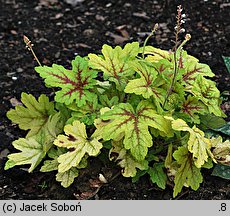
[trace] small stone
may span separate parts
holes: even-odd
[[[23,69],[22,68],[18,68],[15,70],[19,73],[23,72]]]

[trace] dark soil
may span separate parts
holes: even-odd
[[[6,159],[6,155],[10,152],[15,152],[11,144],[13,140],[24,136],[25,132],[21,131],[6,118],[5,114],[20,98],[21,92],[26,92],[38,96],[43,93],[52,98],[53,94],[51,89],[47,89],[33,69],[37,64],[26,49],[22,39],[24,34],[28,36],[34,44],[37,55],[43,64],[50,65],[55,62],[66,67],[70,67],[71,60],[77,55],[86,55],[90,52],[99,53],[104,42],[111,45],[122,45],[127,42],[136,40],[142,43],[147,35],[151,30],[155,23],[159,23],[160,27],[155,36],[149,41],[152,45],[165,49],[169,49],[174,45],[171,41],[174,36],[173,30],[175,24],[176,8],[178,4],[182,5],[187,16],[187,20],[184,26],[187,32],[192,35],[192,40],[185,46],[189,53],[200,59],[201,62],[208,64],[216,75],[214,79],[221,92],[229,91],[230,83],[230,77],[223,62],[222,56],[229,56],[229,46],[230,32],[229,13],[230,5],[229,0],[162,1],[134,0],[85,0],[75,6],[65,3],[67,1],[53,0],[27,1],[21,0],[0,0],[0,103],[0,199],[135,199],[172,199],[172,187],[168,186],[165,191],[160,190],[145,177],[141,178],[139,182],[133,184],[130,179],[117,175],[118,171],[112,164],[106,165],[98,160],[92,160],[89,169],[82,172],[80,176],[72,186],[66,189],[62,188],[55,180],[55,173],[41,173],[36,170],[29,175],[23,167],[16,167],[7,171],[3,170]],[[185,188],[178,199],[230,199],[230,181],[211,176],[211,170],[204,172],[204,181],[196,192]],[[223,108],[229,116],[230,103],[229,96],[225,92]],[[99,172],[109,179],[108,183],[101,186],[97,181]]]

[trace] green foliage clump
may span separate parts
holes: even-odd
[[[27,136],[14,141],[13,146],[21,152],[9,154],[5,169],[9,169],[16,165],[30,164],[29,172],[31,172],[43,161],[40,171],[44,172],[57,171],[56,179],[65,187],[70,186],[78,175],[80,170],[87,167],[89,157],[97,157],[104,148],[110,160],[116,162],[121,168],[122,175],[126,177],[132,177],[135,182],[140,176],[148,174],[152,182],[157,184],[159,188],[165,189],[168,181],[174,181],[173,197],[177,196],[184,186],[197,190],[203,180],[202,169],[212,167],[215,162],[226,166],[230,166],[230,144],[228,140],[223,141],[221,137],[210,137],[205,134],[207,128],[216,129],[209,119],[215,119],[217,127],[223,126],[225,116],[220,107],[221,102],[220,93],[216,86],[215,82],[209,79],[214,76],[209,66],[190,55],[181,47],[171,52],[150,46],[140,47],[139,42],[127,43],[124,48],[117,46],[113,48],[108,45],[102,46],[102,55],[90,54],[85,57],[77,56],[72,62],[72,69],[68,70],[61,66],[54,64],[50,67],[40,66],[34,68],[44,80],[47,87],[57,87],[55,94],[54,102],[50,102],[47,96],[41,95],[37,100],[31,94],[22,93],[22,105],[18,105],[7,113],[8,118],[18,125],[22,130],[28,130]]]

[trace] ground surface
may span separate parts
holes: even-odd
[[[44,174],[37,171],[29,175],[24,169],[17,167],[7,171],[3,171],[7,153],[15,151],[10,142],[25,135],[5,117],[6,112],[19,100],[22,91],[38,96],[39,94],[44,93],[51,97],[53,96],[52,92],[46,88],[33,69],[36,64],[32,59],[31,54],[26,51],[22,38],[24,33],[33,41],[37,55],[43,64],[49,65],[53,63],[59,63],[69,68],[70,62],[77,54],[84,56],[91,52],[99,53],[102,45],[106,43],[112,45],[117,44],[121,45],[129,41],[137,40],[142,42],[155,23],[159,23],[160,27],[154,38],[150,40],[151,45],[169,50],[172,46],[173,32],[177,4],[181,3],[187,16],[187,20],[184,26],[187,32],[192,35],[192,39],[186,47],[189,53],[200,59],[200,61],[208,64],[216,75],[215,80],[221,92],[230,89],[230,78],[222,59],[222,55],[229,56],[230,25],[228,21],[230,5],[229,0],[215,0],[173,1],[123,0],[112,0],[108,1],[96,0],[85,0],[75,6],[59,0],[26,1],[22,0],[0,0],[0,117],[0,199],[78,199],[82,198],[103,199],[172,199],[172,189],[169,185],[165,191],[161,191],[146,178],[141,178],[138,183],[132,184],[130,179],[126,179],[116,174],[117,170],[111,166],[106,166],[98,161],[92,161],[90,170],[81,174],[76,183],[67,189],[63,189],[55,180],[54,172]],[[230,199],[230,182],[210,175],[211,171],[207,171],[199,190],[195,192],[184,188],[182,195],[177,199]],[[95,180],[99,172],[107,176],[116,176],[108,183],[97,189]],[[229,116],[229,97],[224,102],[223,108]]]

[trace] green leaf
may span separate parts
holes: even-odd
[[[164,163],[154,163],[153,167],[151,167],[148,169],[148,173],[150,176],[150,178],[152,182],[157,184],[157,186],[163,189],[167,188],[166,187],[167,176],[165,172],[164,171]]]
[[[77,56],[72,62],[72,70],[67,70],[62,66],[54,64],[50,67],[46,66],[39,66],[34,69],[39,73],[41,77],[45,79],[45,83],[51,87],[60,87],[62,90],[57,91],[55,97],[55,101],[68,105],[75,101],[80,107],[86,104],[86,101],[92,101],[96,95],[91,90],[96,86],[96,82],[95,78],[97,77],[97,72],[89,69],[87,60],[79,56]]]
[[[173,154],[173,156],[177,162],[180,166],[175,175],[174,183],[175,183],[173,194],[173,197],[176,197],[181,191],[184,185],[189,186],[194,190],[197,190],[199,187],[200,183],[202,183],[203,179],[202,175],[199,168],[198,168],[194,165],[191,153],[189,153],[187,148],[185,147],[179,147]]]
[[[121,139],[124,135],[124,145],[125,149],[130,150],[132,154],[136,160],[141,161],[146,157],[148,150],[153,144],[152,137],[148,130],[149,126],[153,127],[163,132],[169,136],[172,136],[172,132],[170,124],[170,121],[166,119],[162,116],[157,114],[151,103],[145,101],[141,101],[138,105],[135,112],[132,106],[128,103],[122,103],[118,105],[114,106],[114,108],[104,113],[100,118],[104,121],[110,120],[112,121],[104,126],[103,135],[103,139],[108,140],[112,139],[115,140]]]
[[[104,45],[103,44],[102,51],[103,56],[98,56],[94,54],[90,54],[88,55],[89,59],[89,65],[94,69],[95,69],[99,70],[103,72],[104,79],[111,81],[115,83],[118,90],[123,90],[126,84],[128,77],[134,73],[134,70],[130,67],[129,63],[133,61],[137,55],[139,51],[139,44],[138,42],[134,42],[125,45],[124,49],[123,50],[120,46],[116,46],[113,50],[112,46]]]
[[[46,155],[46,154],[52,146],[57,134],[60,133],[61,129],[57,127],[57,123],[59,120],[59,112],[54,115],[49,117],[49,118],[45,126],[39,132],[36,136],[26,138],[21,138],[17,140],[16,140],[12,143],[15,148],[21,151],[20,153],[15,153],[7,155],[9,160],[8,160],[5,166],[5,170],[11,168],[16,165],[18,165],[31,164],[31,165],[28,171],[31,172],[35,169]]]
[[[143,97],[147,99],[151,97],[152,96],[161,103],[163,103],[166,92],[167,91],[162,88],[162,86],[165,82],[159,79],[157,79],[157,72],[153,66],[142,61],[138,61],[138,62],[132,64],[132,65],[134,69],[140,76],[140,78],[132,80],[130,80],[126,87],[124,91],[127,93],[134,93],[138,95],[142,95]]]
[[[61,148],[57,148],[57,150],[53,148],[52,147],[48,153],[49,158],[51,158],[54,160],[48,160],[44,161],[44,163],[40,170],[42,172],[48,172],[56,170],[58,170],[58,166],[59,164],[57,158],[62,154],[66,153],[65,149]]]
[[[56,180],[62,183],[61,184],[61,185],[66,188],[70,186],[74,181],[75,178],[78,177],[79,173],[78,169],[73,167],[67,171],[63,172],[60,172],[56,174]]]
[[[75,120],[72,125],[65,125],[64,130],[66,135],[59,135],[55,141],[54,142],[55,145],[59,147],[64,147],[68,149],[69,150],[67,153],[63,154],[58,157],[58,162],[61,164],[57,167],[59,172],[63,172],[67,171],[73,167],[77,167],[78,166],[85,155],[93,156],[97,156],[100,152],[100,149],[104,146],[98,141],[101,137],[95,137],[94,134],[89,138],[87,137],[85,125],[79,121]]]
[[[223,58],[228,71],[230,74],[230,57],[221,56],[223,57]]]
[[[111,108],[113,106],[118,104],[119,102],[119,98],[117,96],[113,96],[110,100],[108,97],[108,95],[100,95],[99,99],[101,103],[104,107],[108,107]]]
[[[110,160],[114,160],[118,161],[118,165],[122,168],[122,175],[125,177],[132,177],[136,176],[137,172],[137,169],[143,170],[147,170],[148,168],[148,161],[144,160],[140,161],[138,161],[131,155],[129,151],[128,151],[124,148],[122,140],[118,140],[120,141],[112,141],[112,148],[110,151]],[[116,155],[115,157],[112,155]]]
[[[95,117],[96,118],[98,114],[99,116],[99,111],[101,107],[102,106],[98,104],[98,98],[96,97],[95,96],[92,100],[92,102],[88,102],[88,100],[85,105],[80,107],[75,103],[73,103],[67,106],[71,111],[72,109],[71,115],[71,119],[70,117],[66,123],[67,124],[71,124],[73,121],[78,120],[86,124],[87,125],[92,125],[94,121]]]
[[[218,116],[216,116],[209,114],[205,114],[207,115],[201,115],[200,117],[201,125],[203,129],[207,129],[218,130],[218,128],[223,127],[226,123],[226,121],[222,118]],[[230,129],[229,131],[229,136],[230,134]]]
[[[213,176],[217,176],[225,179],[230,180],[230,166],[223,165],[221,164],[217,164],[213,170],[212,174]]]
[[[191,90],[189,90],[196,98],[204,103],[207,107],[210,113],[212,113],[217,116],[220,116],[225,117],[225,115],[221,109],[220,106],[220,93],[218,89],[216,87],[216,83],[211,80],[206,79],[200,75],[199,74],[196,78],[195,82],[194,82],[192,87]]]
[[[7,112],[7,117],[14,123],[18,124],[20,129],[26,130],[30,130],[27,135],[27,137],[30,137],[36,135],[43,127],[47,121],[49,116],[54,113],[55,113],[54,106],[53,102],[49,102],[49,101],[48,97],[42,94],[38,99],[38,100],[34,99],[36,98],[30,94],[27,94],[23,92],[21,95],[21,100],[24,105],[24,106],[20,105],[16,105],[15,109],[9,109],[11,110]]]
[[[230,122],[229,122],[223,126],[219,128],[213,129],[214,130],[222,133],[228,136],[230,136]]]
[[[179,119],[172,121],[172,127],[174,130],[181,131],[187,131],[191,134],[190,135],[187,145],[188,143],[188,151],[192,153],[194,162],[198,169],[199,168],[204,164],[204,163],[208,161],[208,158],[211,153],[210,151],[211,147],[211,143],[209,139],[205,138],[205,136],[204,132],[200,130],[194,125],[193,128],[190,128],[186,123],[186,122],[180,119]]]

